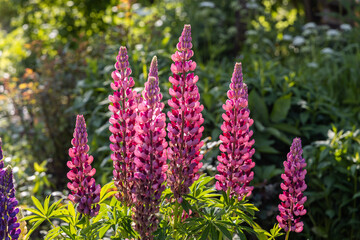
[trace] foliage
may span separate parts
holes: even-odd
[[[111,180],[111,162],[108,150],[108,131],[107,98],[114,59],[119,45],[127,45],[136,88],[142,86],[146,78],[151,55],[157,54],[159,61],[160,87],[165,94],[170,85],[164,76],[170,76],[170,55],[177,40],[178,31],[184,23],[192,23],[194,47],[196,51],[198,83],[201,101],[204,105],[205,127],[204,136],[207,140],[203,171],[213,175],[216,157],[219,153],[217,146],[220,129],[222,108],[234,61],[242,61],[245,80],[249,85],[251,115],[254,120],[255,156],[255,189],[251,200],[261,211],[256,214],[260,225],[267,228],[277,212],[277,197],[279,190],[281,167],[291,137],[301,136],[305,145],[309,145],[315,155],[307,154],[304,159],[314,161],[308,168],[309,179],[316,179],[316,188],[309,185],[310,191],[325,194],[318,200],[310,194],[307,208],[314,212],[313,219],[306,219],[306,233],[300,237],[317,239],[323,236],[337,236],[333,229],[348,221],[351,227],[358,221],[351,208],[355,194],[346,179],[354,180],[349,162],[334,160],[334,146],[318,142],[326,138],[332,124],[337,129],[358,129],[360,120],[358,60],[360,56],[359,27],[352,23],[360,21],[356,14],[358,6],[351,6],[351,1],[338,1],[343,13],[331,13],[330,17],[340,22],[338,30],[316,23],[306,23],[301,1],[277,1],[261,0],[247,1],[243,7],[238,0],[182,1],[54,1],[0,0],[0,133],[6,145],[6,161],[15,166],[14,171],[19,195],[25,204],[31,204],[30,194],[42,199],[54,190],[62,189],[65,166],[74,117],[79,111],[86,116],[89,133],[94,133],[88,138],[95,160],[94,165],[98,170],[98,179],[103,185]],[[357,144],[350,139],[348,147],[343,147],[346,141],[342,138],[337,140],[341,149],[350,149]],[[353,156],[349,150],[341,152],[342,160]],[[343,178],[333,177],[341,168]],[[123,213],[117,211],[114,222]],[[347,200],[340,203],[343,194]],[[169,95],[164,94],[164,100],[169,99]],[[59,191],[54,196],[63,195]],[[328,149],[328,153],[319,150]],[[326,197],[326,204],[321,204]],[[320,15],[327,17],[323,11]]]
[[[328,131],[328,139],[324,141],[317,141],[307,147],[304,151],[305,158],[307,158],[309,175],[307,178],[309,188],[307,194],[311,208],[309,212],[309,225],[311,222],[311,233],[322,238],[331,239],[345,238],[348,239],[354,239],[360,234],[358,226],[360,222],[359,213],[359,195],[360,178],[359,174],[360,164],[360,130],[354,128],[350,131],[340,130],[333,126],[332,130]]]
[[[160,211],[164,217],[159,225],[161,226],[155,234],[156,239],[173,239],[172,235],[177,239],[232,239],[236,235],[245,240],[247,235],[251,234],[259,239],[274,239],[282,234],[277,224],[268,232],[264,230],[257,224],[253,220],[255,212],[259,210],[254,205],[249,203],[245,200],[240,201],[229,198],[228,194],[218,195],[213,187],[207,187],[208,183],[215,180],[211,177],[203,175],[192,185],[190,194],[186,196],[179,209],[172,193],[169,188],[163,193],[162,202]],[[37,198],[32,197],[33,204],[37,208],[25,208],[33,214],[22,219],[22,221],[28,221],[34,224],[26,236],[26,240],[30,238],[32,233],[44,222],[48,222],[53,228],[47,232],[45,239],[101,239],[105,237],[111,237],[111,239],[122,239],[130,237],[138,237],[137,233],[133,230],[131,222],[131,210],[124,205],[121,205],[114,195],[116,191],[113,182],[104,185],[100,194],[100,210],[98,216],[87,222],[85,217],[78,213],[72,202],[61,199],[50,205],[51,194],[46,198],[43,206]],[[179,215],[174,215],[174,211],[178,211]],[[178,220],[180,221],[175,225],[172,224]]]

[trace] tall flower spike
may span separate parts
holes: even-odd
[[[305,191],[307,187],[305,183],[305,176],[307,172],[305,168],[307,164],[302,156],[301,138],[295,138],[290,148],[290,151],[287,156],[287,160],[283,163],[284,165],[285,173],[280,176],[284,181],[281,186],[283,193],[279,195],[279,198],[282,202],[278,205],[280,213],[277,217],[280,226],[288,235],[290,231],[301,232],[303,229],[303,223],[300,217],[306,214],[306,210],[304,208],[304,204],[308,198],[303,195],[303,191]]]
[[[243,77],[241,63],[237,63],[236,62],[230,85],[230,89],[227,93],[228,99],[222,108],[226,111],[222,116],[224,121],[221,127],[223,134],[219,136],[222,143],[220,146],[221,155],[218,156],[219,164],[217,167],[219,174],[214,177],[218,180],[216,183],[217,190],[230,191],[230,197],[236,196],[240,201],[243,197],[251,195],[253,187],[249,186],[250,181],[253,179],[254,174],[251,169],[256,165],[251,159],[255,151],[252,147],[254,140],[250,140],[253,134],[253,132],[248,128],[253,124],[253,120],[249,117],[250,113],[248,106],[248,92],[246,84],[243,81]]]
[[[114,183],[118,190],[116,197],[126,205],[131,205],[133,201],[132,198],[132,192],[134,177],[134,163],[133,163],[135,147],[136,143],[134,137],[136,133],[134,128],[136,119],[137,112],[136,111],[138,94],[131,89],[135,85],[133,78],[128,76],[130,76],[131,72],[129,65],[126,47],[121,46],[117,57],[117,61],[115,65],[116,70],[112,72],[113,83],[111,83],[111,87],[115,92],[109,96],[110,103],[109,108],[112,114],[109,120],[111,124],[109,129],[112,134],[110,138],[111,143],[109,148],[114,152],[111,156],[114,168],[113,175]]]
[[[181,36],[177,45],[178,50],[171,57],[174,62],[171,66],[171,70],[174,75],[168,79],[172,84],[172,88],[168,89],[172,98],[168,101],[168,105],[173,109],[167,113],[170,120],[167,127],[169,140],[168,156],[170,169],[169,173],[168,182],[175,197],[180,204],[182,201],[182,196],[189,193],[189,188],[199,177],[198,171],[202,166],[201,161],[203,157],[200,153],[200,149],[203,145],[201,139],[204,128],[201,124],[205,121],[202,116],[203,105],[200,105],[200,97],[197,85],[198,77],[188,71],[194,71],[196,67],[196,63],[190,59],[193,55],[191,39],[191,25],[185,25]]]
[[[137,120],[136,129],[137,133],[136,137],[135,164],[135,202],[133,210],[134,213],[133,218],[136,224],[135,228],[140,235],[142,240],[148,240],[153,239],[153,232],[157,230],[158,222],[156,215],[159,211],[160,198],[165,187],[163,183],[166,179],[166,173],[167,169],[166,160],[166,151],[167,143],[165,139],[166,134],[165,129],[165,115],[162,111],[165,105],[159,101],[163,98],[158,85],[157,68],[157,61],[155,56],[151,64],[148,80],[145,84],[145,88],[142,93],[143,97],[143,102],[138,105],[139,113]]]
[[[19,209],[15,207],[19,204],[15,197],[15,191],[13,181],[13,175],[12,170],[9,165],[6,169],[0,169],[0,239],[6,239],[4,240],[13,239],[18,239],[21,232],[19,227],[20,225],[17,221],[17,214],[19,211]]]
[[[2,149],[2,140],[0,137],[0,172],[2,168],[4,168],[3,154]]]
[[[69,156],[73,159],[67,162],[67,166],[71,169],[67,174],[68,179],[72,181],[67,184],[72,193],[68,196],[71,201],[79,204],[77,208],[78,212],[93,217],[97,215],[100,208],[99,201],[101,188],[99,183],[97,186],[93,177],[96,172],[96,169],[91,167],[91,163],[93,162],[93,156],[86,154],[89,150],[86,127],[85,120],[83,115],[78,115],[72,141],[71,142],[73,147],[69,149]]]

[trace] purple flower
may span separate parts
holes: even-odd
[[[77,208],[78,212],[86,215],[92,217],[97,215],[100,208],[99,204],[101,187],[95,184],[95,180],[92,176],[96,173],[96,169],[91,167],[91,163],[93,162],[93,156],[86,154],[89,150],[86,128],[86,124],[83,115],[78,115],[72,141],[71,142],[73,147],[69,149],[69,156],[73,159],[67,162],[67,166],[71,169],[67,174],[68,179],[71,181],[67,185],[71,192],[69,199],[73,202],[79,204]]]
[[[2,141],[0,137],[0,171],[3,167],[4,168],[3,154],[2,149]]]
[[[17,209],[18,202],[15,197],[15,191],[13,181],[13,175],[12,170],[9,165],[6,169],[0,169],[0,239],[10,240],[11,239],[18,239],[21,232],[20,225],[17,221],[16,215],[19,211],[18,207]]]
[[[148,80],[145,84],[145,88],[142,94],[143,98],[143,102],[138,105],[139,112],[135,128],[137,132],[135,139],[137,143],[135,153],[135,175],[134,173],[135,181],[135,202],[133,210],[134,213],[133,218],[136,224],[135,227],[142,239],[153,239],[152,233],[157,229],[158,221],[156,215],[159,211],[160,198],[165,187],[163,183],[166,179],[166,174],[167,169],[166,160],[166,151],[167,143],[165,139],[166,134],[165,129],[165,115],[162,111],[165,105],[159,101],[163,98],[158,85],[157,68],[157,59],[154,57],[151,64]]]
[[[243,77],[241,63],[237,63],[236,62],[230,85],[230,89],[227,93],[228,99],[222,108],[226,111],[222,116],[224,121],[221,127],[223,134],[219,136],[222,143],[220,146],[221,155],[218,156],[219,164],[217,167],[219,174],[214,177],[218,180],[216,183],[217,190],[230,191],[230,197],[235,196],[240,200],[244,197],[249,196],[254,188],[248,185],[253,178],[254,174],[251,169],[256,165],[251,159],[256,150],[251,146],[254,144],[254,140],[250,140],[254,132],[249,130],[250,126],[253,124],[253,120],[249,117],[250,113],[248,106],[248,90],[246,85],[243,81]]]
[[[115,65],[116,70],[112,72],[113,83],[111,83],[111,87],[114,91],[113,95],[108,96],[111,103],[109,106],[109,110],[113,113],[108,121],[112,124],[109,128],[112,134],[110,138],[111,143],[109,148],[114,152],[111,156],[114,168],[113,175],[114,183],[118,190],[116,196],[119,200],[128,205],[132,205],[132,191],[134,179],[134,163],[133,163],[135,147],[136,145],[134,135],[135,137],[136,132],[134,128],[136,120],[137,113],[136,111],[138,94],[131,89],[135,85],[133,78],[128,76],[130,76],[131,72],[129,65],[126,47],[121,46],[117,57],[117,61]]]
[[[305,191],[307,187],[305,183],[305,176],[307,172],[305,168],[306,166],[305,160],[302,156],[302,152],[303,152],[300,138],[295,138],[290,148],[290,151],[287,156],[287,161],[284,161],[284,165],[285,173],[280,176],[284,181],[281,186],[283,193],[279,195],[279,199],[282,201],[279,206],[280,215],[276,216],[280,227],[284,229],[285,232],[293,231],[297,232],[301,232],[303,229],[303,223],[300,219],[300,216],[306,215],[306,210],[304,208],[304,204],[308,198],[303,195],[303,191]]]
[[[171,66],[171,70],[173,74],[169,79],[173,86],[168,90],[172,98],[168,101],[168,105],[173,109],[167,113],[170,120],[167,127],[169,140],[170,139],[168,151],[169,167],[170,168],[168,182],[175,197],[180,204],[182,201],[182,196],[189,193],[189,188],[199,177],[198,171],[202,166],[201,161],[204,155],[200,154],[200,149],[203,145],[201,139],[204,128],[202,125],[204,121],[202,115],[203,105],[199,103],[200,97],[197,85],[198,77],[188,71],[194,71],[196,67],[196,63],[190,59],[194,53],[191,49],[192,48],[191,25],[185,25],[181,36],[177,45],[178,50],[171,57],[174,62]]]

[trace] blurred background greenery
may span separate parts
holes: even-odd
[[[76,114],[84,114],[87,122],[91,152],[94,156],[98,181],[104,184],[112,179],[112,164],[110,159],[108,121],[109,116],[107,96],[112,92],[109,86],[118,48],[122,45],[127,46],[136,86],[140,89],[146,78],[149,64],[153,55],[158,55],[161,87],[165,100],[170,99],[168,94],[171,58],[184,24],[191,23],[199,88],[204,109],[206,146],[203,171],[214,176],[216,170],[222,108],[235,62],[242,61],[245,82],[249,85],[249,101],[251,114],[255,121],[253,129],[256,143],[254,193],[250,200],[261,209],[257,221],[267,230],[276,221],[280,176],[292,138],[297,136],[302,138],[305,157],[308,163],[306,217],[304,232],[296,237],[300,239],[360,239],[360,129],[360,2],[355,0],[211,0],[207,1],[181,0],[101,0],[0,0],[0,134],[3,139],[6,163],[13,165],[17,180],[17,194],[22,204],[26,205],[30,196],[44,197],[52,192],[59,197],[66,195],[66,165]]]

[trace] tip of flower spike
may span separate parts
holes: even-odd
[[[85,120],[83,115],[77,115],[76,124],[76,126],[83,126],[85,124]]]
[[[127,48],[125,46],[121,46],[119,49],[119,53],[120,55],[124,55],[127,54]]]
[[[182,33],[179,39],[179,43],[177,45],[177,49],[180,51],[190,50],[192,47],[191,39],[192,41],[191,34],[191,28],[190,24],[185,24]]]
[[[153,77],[158,78],[158,67],[157,58],[158,57],[154,56],[151,62],[149,73],[149,77]]]
[[[292,143],[291,148],[296,149],[301,149],[302,147],[301,143],[301,139],[299,138],[294,138]]]

